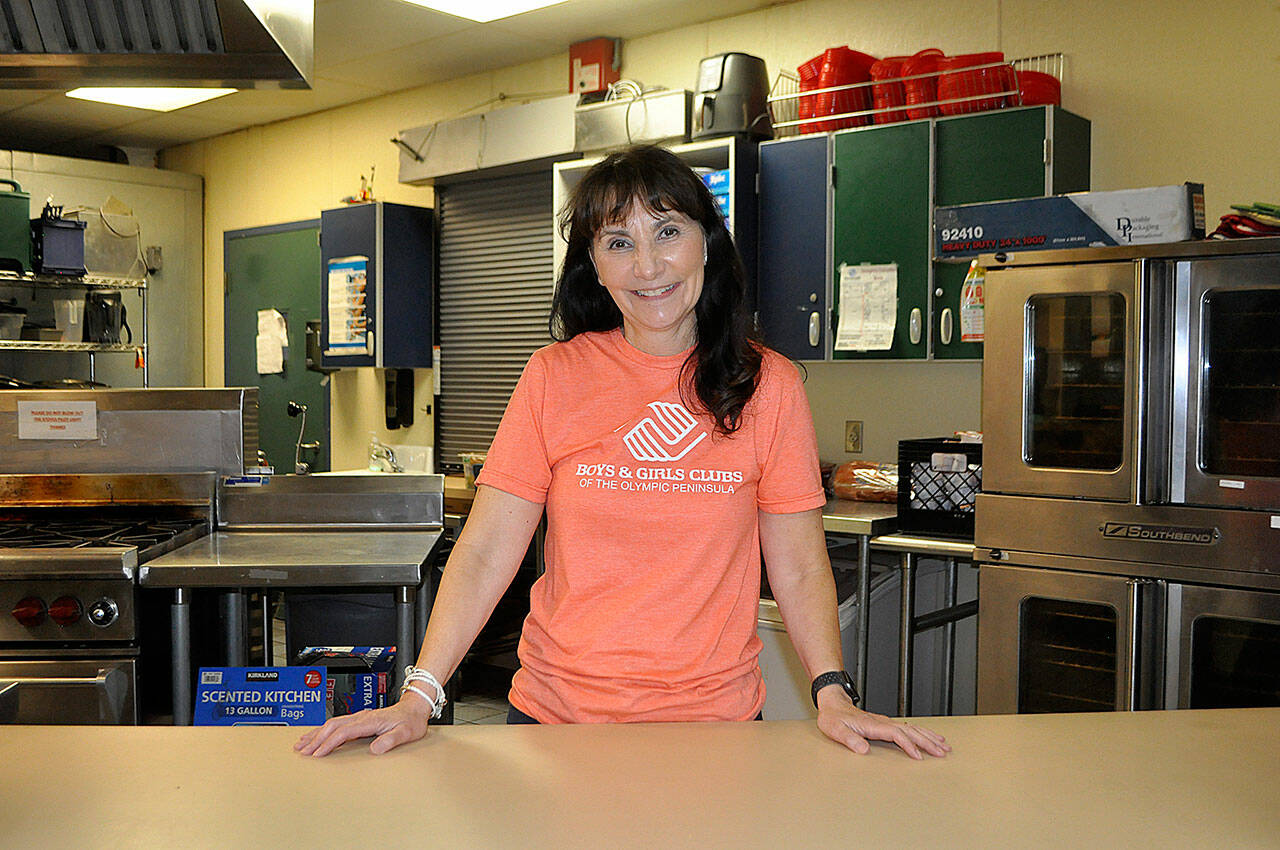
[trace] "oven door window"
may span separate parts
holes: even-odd
[[[1280,623],[1255,621],[1215,616],[1200,616],[1195,619],[1192,628],[1192,660],[1189,702],[1190,708],[1280,707],[1280,670],[1276,662],[1280,648]]]
[[[1034,597],[1022,601],[1018,678],[1018,713],[1051,713],[1113,710],[1117,704],[1117,669],[1120,619],[1116,608],[1105,604]]]
[[[1212,290],[1205,295],[1203,307],[1202,402],[1203,424],[1200,463],[1206,473],[1217,476],[1280,478],[1280,456],[1275,449],[1280,443],[1280,335],[1280,289],[1252,289]]]
[[[1080,470],[1115,471],[1123,462],[1126,335],[1126,298],[1118,293],[1086,294],[1032,296],[1027,302],[1028,360],[1025,459],[1031,466]]]

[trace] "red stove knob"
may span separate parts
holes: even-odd
[[[42,624],[46,615],[46,606],[42,599],[35,597],[25,597],[18,602],[11,611],[12,615],[21,625],[32,628]]]
[[[50,605],[48,611],[50,618],[60,626],[68,626],[74,624],[81,618],[83,611],[80,601],[73,596],[63,596],[56,599]]]

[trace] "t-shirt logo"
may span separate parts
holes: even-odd
[[[632,457],[638,461],[663,462],[673,462],[682,458],[708,435],[705,431],[699,431],[697,422],[687,409],[679,404],[656,401],[647,404],[650,414],[641,419],[622,439]]]

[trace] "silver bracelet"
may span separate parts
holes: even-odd
[[[410,665],[406,667],[404,681],[401,688],[401,696],[407,690],[411,690],[428,701],[432,707],[432,719],[440,718],[447,700],[443,686],[435,676],[427,670]],[[433,700],[425,691],[413,685],[414,682],[422,682],[434,688],[436,692],[436,696]]]

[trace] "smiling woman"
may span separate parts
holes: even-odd
[[[762,559],[796,651],[812,677],[820,730],[856,752],[868,752],[868,739],[892,740],[911,756],[946,754],[940,735],[859,710],[841,658],[835,592],[819,514],[824,503],[812,419],[796,367],[749,337],[742,266],[720,214],[702,181],[669,150],[639,146],[608,156],[582,177],[562,218],[568,246],[552,309],[553,344],[533,353],[512,396],[478,479],[475,502],[445,570],[416,667],[406,675],[405,699],[390,708],[334,719],[297,742],[304,755],[323,755],[350,738],[375,734],[374,753],[420,738],[443,707],[443,686],[512,578],[541,516],[546,515],[545,573],[532,586],[510,696],[512,723],[612,723],[654,721],[748,721],[760,718],[765,696],[756,630]]]

